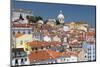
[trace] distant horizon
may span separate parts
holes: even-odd
[[[84,22],[88,24],[89,24],[90,27],[95,27],[96,25],[95,26],[96,22],[96,7],[94,6],[82,5],[78,5],[66,4],[54,3],[56,4],[52,3],[49,3],[35,2],[19,1],[15,1],[13,0],[12,3],[12,8],[16,9],[20,9],[31,10],[33,13],[32,12],[33,16],[40,16],[44,19],[42,20],[53,19],[57,19],[58,14],[59,15],[61,9],[63,14],[65,18],[65,20],[63,21],[68,22]]]

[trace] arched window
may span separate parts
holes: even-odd
[[[27,58],[25,58],[25,61],[27,61]]]
[[[41,49],[43,49],[43,46],[41,46]]]
[[[85,54],[85,59],[87,57]]]
[[[36,47],[35,50],[38,50]]]
[[[20,56],[20,54],[22,53],[18,52],[18,56]]]
[[[28,48],[26,48],[26,51],[28,51]]]
[[[15,32],[13,30],[13,35],[15,35]]]
[[[34,48],[31,49],[34,50]]]
[[[22,57],[21,62],[21,64],[24,64],[24,59]]]
[[[20,44],[23,45],[23,41],[20,41]]]
[[[51,46],[47,46],[50,48],[51,48]]]
[[[23,31],[23,34],[25,34],[25,31]]]
[[[15,65],[18,65],[18,59],[15,59]]]
[[[20,31],[17,32],[20,34]]]
[[[30,31],[28,31],[28,34],[30,34]]]

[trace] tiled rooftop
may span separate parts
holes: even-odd
[[[21,28],[22,27],[29,28],[33,26],[33,24],[13,24],[12,27],[20,27]]]
[[[25,34],[20,33],[16,33],[15,36],[17,38]]]
[[[62,44],[61,42],[55,42],[57,41],[51,42],[47,42],[37,41],[33,41],[31,42],[27,42],[28,45],[32,47],[36,47],[47,46],[51,45],[54,46],[58,46]]]
[[[61,56],[62,56],[62,54],[58,52],[50,50],[42,50],[44,51],[40,51],[34,52],[35,51],[31,52],[32,53],[28,55],[28,56],[30,63],[38,61],[43,61],[44,60],[45,61],[51,59],[55,59]]]
[[[63,52],[62,55],[67,57],[74,56],[78,57],[78,53],[79,55],[80,51],[71,51],[67,50]]]

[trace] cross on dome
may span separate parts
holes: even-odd
[[[62,10],[60,10],[60,14],[62,14]]]

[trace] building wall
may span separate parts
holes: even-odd
[[[59,36],[54,36],[53,39],[53,41],[56,41],[61,42],[61,38],[57,37]]]
[[[88,57],[87,55],[88,61],[90,61],[96,60],[96,46],[94,42],[94,44],[90,44],[85,42],[84,41],[83,46],[82,48],[86,50]]]
[[[32,37],[33,37],[34,40],[43,41],[43,34],[40,32],[34,32]]]
[[[51,42],[51,38],[48,36],[44,36],[43,39],[44,41]]]
[[[70,62],[77,62],[77,57],[75,56],[71,56],[69,57],[62,57],[58,59],[57,58],[57,63]]]
[[[84,26],[84,24],[78,24],[74,22],[73,22],[69,24],[69,28],[72,29],[77,29],[82,30],[86,32],[87,32],[87,27]]]
[[[51,59],[47,60],[36,62],[30,63],[33,64],[48,64],[57,63],[55,59]]]
[[[69,31],[70,30],[68,26],[63,26],[63,30],[65,31]]]
[[[26,12],[19,9],[20,10],[15,11],[17,10],[13,10],[12,13],[12,21],[17,20],[15,19],[19,19],[20,13],[24,19],[25,20],[20,23],[28,23],[27,19],[26,18],[27,14],[29,16],[33,15],[27,11]]]
[[[32,41],[33,40],[32,35],[33,34],[25,34],[17,38],[16,39],[16,48],[24,48],[25,43],[28,42]]]
[[[88,56],[85,50],[83,48],[80,53],[78,55],[78,61],[88,61],[87,55]]]
[[[32,28],[12,28],[12,34],[20,33],[27,34],[31,34],[32,32]]]
[[[19,65],[26,65],[30,64],[28,58],[26,57],[19,57],[17,58],[13,58],[12,61],[12,66]],[[16,63],[16,59],[17,61],[19,63]],[[20,61],[23,59],[23,62]]]

